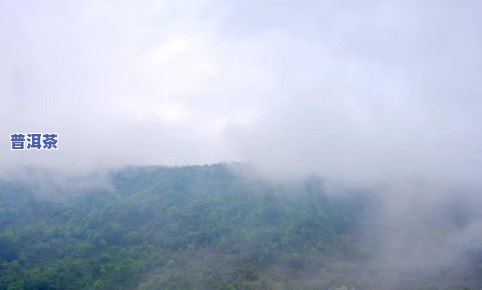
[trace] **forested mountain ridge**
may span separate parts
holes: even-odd
[[[364,195],[347,197],[326,195],[322,179],[312,176],[301,182],[280,185],[261,179],[247,177],[232,170],[225,164],[203,166],[173,167],[131,167],[109,173],[108,186],[91,189],[59,199],[49,199],[39,195],[27,184],[2,182],[0,189],[0,289],[264,289],[324,289],[343,286],[359,289],[366,284],[359,268],[368,260],[375,249],[366,246],[359,235],[363,214],[373,205]]]

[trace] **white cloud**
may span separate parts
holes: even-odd
[[[5,156],[3,166],[27,163],[62,166],[77,164],[171,163],[200,162],[231,160],[247,160],[269,169],[291,172],[315,171],[334,178],[368,180],[414,175],[444,180],[475,181],[474,174],[479,163],[481,90],[479,82],[481,58],[480,20],[475,12],[480,4],[469,1],[453,6],[447,1],[425,3],[368,1],[363,6],[351,1],[318,3],[314,1],[293,2],[211,1],[142,1],[138,2],[92,1],[68,3],[51,0],[43,3],[6,1],[2,3],[2,20],[0,57],[3,65],[0,70],[1,145]],[[65,140],[56,156],[13,155],[8,149],[10,131],[57,131]],[[141,144],[119,136],[141,134],[150,135],[150,142]],[[77,147],[79,140],[96,140]],[[170,155],[156,154],[165,149]]]

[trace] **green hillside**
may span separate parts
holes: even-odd
[[[0,289],[146,289],[326,289],[345,286],[359,290],[370,281],[366,266],[375,249],[363,242],[360,232],[364,215],[373,203],[361,194],[332,197],[325,195],[322,179],[313,176],[301,182],[281,185],[236,174],[224,165],[180,167],[134,167],[113,172],[109,174],[110,185],[98,190],[87,190],[73,194],[65,193],[61,199],[39,195],[27,184],[3,182],[0,189]]]

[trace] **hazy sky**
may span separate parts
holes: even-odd
[[[455,183],[480,183],[482,139],[482,73],[482,1],[285,1],[137,0],[29,1],[5,0],[0,3],[0,167],[6,169],[21,165],[37,165],[65,168],[92,168],[130,164],[187,164],[237,160],[251,162],[264,170],[283,174],[314,172],[331,177],[358,181],[387,180],[403,178],[424,178]],[[10,133],[58,133],[60,141],[58,151],[10,151]]]

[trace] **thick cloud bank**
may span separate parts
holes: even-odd
[[[181,164],[236,160],[253,162],[265,170],[281,173],[316,172],[332,177],[359,181],[424,177],[441,181],[478,182],[481,143],[480,120],[481,110],[482,24],[477,12],[482,8],[478,1],[369,1],[362,4],[355,1],[144,1],[83,1],[78,3],[61,1],[3,1],[0,5],[0,39],[3,44],[0,50],[0,100],[2,168],[27,165],[79,168],[133,164]],[[58,132],[61,142],[57,152],[10,152],[9,134],[17,132]]]

